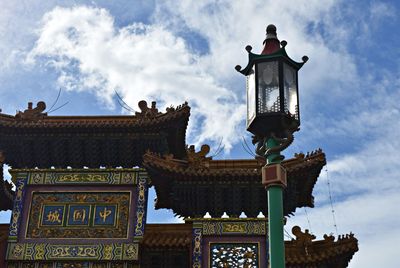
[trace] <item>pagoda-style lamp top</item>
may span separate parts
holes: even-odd
[[[291,59],[287,54],[285,48],[287,42],[278,40],[275,25],[268,25],[264,42],[264,47],[261,54],[255,54],[251,52],[252,46],[245,46],[249,56],[249,61],[245,69],[238,65],[234,68],[247,77],[247,130],[259,137],[268,137],[272,135],[283,138],[287,138],[287,131],[292,133],[298,129],[300,125],[299,103],[298,92],[298,71],[309,58],[303,55],[302,62],[297,62]]]

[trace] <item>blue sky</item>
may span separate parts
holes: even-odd
[[[44,100],[50,106],[56,98],[60,87],[62,91],[58,105],[69,103],[52,114],[74,115],[79,114],[116,114],[127,113],[116,103],[115,89],[134,110],[139,100],[157,100],[161,109],[188,101],[193,109],[188,131],[188,143],[198,145],[209,142],[215,150],[221,141],[225,150],[218,158],[251,158],[242,148],[242,137],[250,139],[244,128],[245,108],[245,79],[233,69],[236,64],[247,64],[246,44],[253,45],[253,51],[261,51],[266,26],[271,23],[277,26],[279,39],[288,41],[287,51],[293,59],[300,60],[304,54],[311,58],[299,73],[301,120],[301,131],[295,134],[295,142],[285,153],[289,158],[296,152],[307,152],[321,147],[326,153],[328,161],[327,172],[322,172],[314,190],[316,208],[307,210],[312,232],[320,239],[324,233],[336,233],[333,224],[327,185],[327,175],[330,180],[339,234],[354,232],[359,239],[360,248],[349,267],[397,267],[396,244],[400,240],[399,189],[400,130],[399,115],[400,81],[398,15],[400,7],[397,1],[337,1],[333,0],[267,1],[32,1],[0,1],[0,107],[5,113],[14,114],[16,110],[25,110],[28,101]],[[168,211],[150,211],[148,220],[152,222],[165,222],[176,221]],[[308,229],[309,223],[302,208],[288,222],[287,231],[295,224]],[[8,222],[9,213],[0,213],[1,222]]]

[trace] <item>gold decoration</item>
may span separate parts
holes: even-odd
[[[24,194],[26,181],[22,178],[17,178],[18,182],[17,180],[16,187],[17,187],[14,202],[14,206],[12,214],[10,226],[9,239],[15,239],[18,234],[18,227],[23,205],[23,196]]]
[[[91,174],[93,173],[85,174],[74,174],[70,173],[72,174],[63,174],[61,175],[57,178],[56,179],[57,182],[64,182],[62,183],[69,182],[107,182],[108,180],[107,178],[108,174]]]
[[[74,209],[73,216],[73,220],[74,222],[79,221],[81,221],[83,223],[85,222],[86,216],[86,210],[84,209],[76,209],[75,211]]]
[[[30,184],[42,184],[44,181],[44,173],[31,173],[31,175],[29,181]]]
[[[55,245],[51,245],[49,246],[50,250],[49,258],[55,258],[60,259],[58,258],[76,257],[93,258],[97,256],[96,252],[98,248],[98,246],[84,246],[86,245],[78,246],[77,246]]]
[[[106,222],[107,217],[113,212],[111,210],[107,210],[105,206],[104,209],[104,210],[99,212],[100,218],[102,218],[103,222]]]
[[[21,244],[15,244],[13,248],[12,249],[11,254],[13,259],[19,259],[23,257],[24,251],[24,246]]]
[[[47,219],[46,220],[47,222],[56,223],[61,223],[60,215],[61,217],[59,210],[55,210],[53,211],[49,211],[47,215],[46,214]]]
[[[138,258],[138,244],[128,244],[126,245],[125,254],[126,258],[132,260],[137,260]]]
[[[217,224],[214,222],[206,222],[204,223],[203,224],[203,234],[205,235],[212,234],[216,234],[217,232],[216,227],[217,229]]]
[[[45,244],[38,244],[35,249],[36,253],[34,259],[35,259],[39,260],[44,259],[45,253]]]
[[[222,232],[225,233],[246,233],[246,223],[222,223]]]
[[[112,258],[112,256],[113,246],[109,244],[106,244],[104,247],[104,259],[107,260],[111,260]]]

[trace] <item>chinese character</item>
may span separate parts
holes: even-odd
[[[47,219],[46,221],[54,223],[54,222],[59,223],[61,223],[59,210],[55,210],[53,211],[49,211],[47,215]]]
[[[99,212],[100,217],[103,219],[103,223],[105,222],[107,218],[112,212],[111,210],[107,210],[105,206],[104,209],[104,210]]]
[[[86,210],[84,209],[76,209],[75,211],[74,209],[73,215],[73,219],[74,223],[76,221],[81,221],[83,223],[85,222],[86,214]]]

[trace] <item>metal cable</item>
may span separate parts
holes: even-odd
[[[307,209],[306,211],[306,207],[304,207],[304,211],[307,219],[309,230],[310,233],[313,234],[310,220],[308,214]]]
[[[286,237],[287,237],[291,239],[294,239],[292,235],[290,235],[290,234],[284,227],[284,233],[285,231]]]
[[[336,221],[335,212],[333,203],[333,199],[332,196],[330,183],[328,170],[328,166],[326,164],[325,173],[326,171],[326,175],[328,190],[330,203],[332,215],[333,222],[336,233],[337,237],[338,235],[338,229]]]

